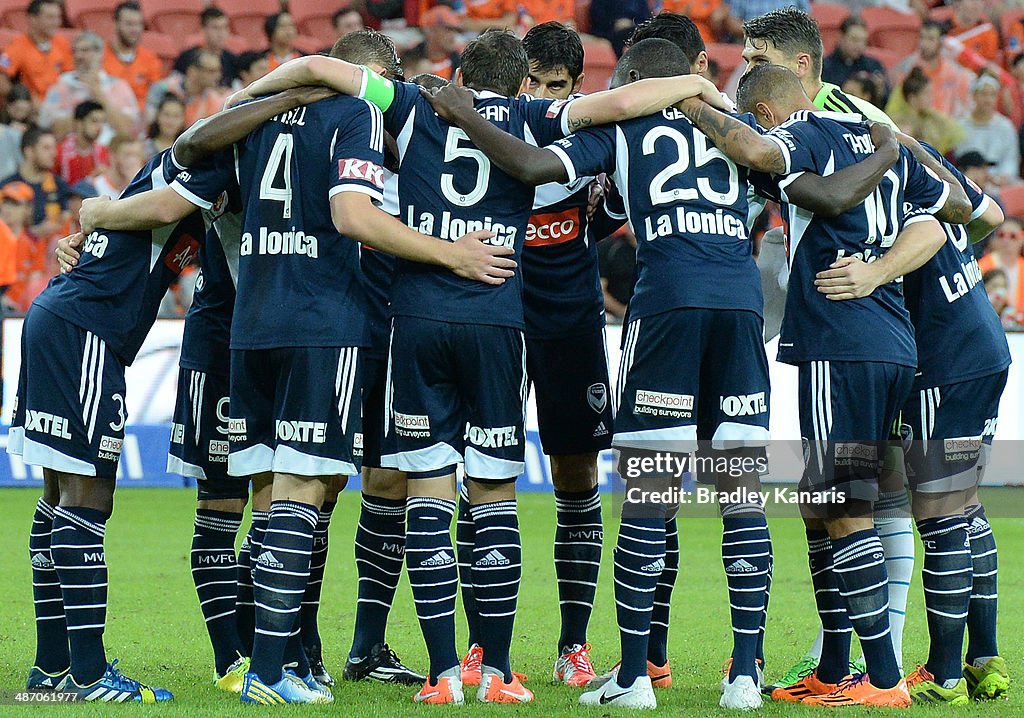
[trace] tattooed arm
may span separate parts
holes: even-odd
[[[780,174],[786,171],[785,159],[781,150],[775,143],[765,138],[746,124],[712,107],[700,99],[694,98],[682,102],[679,106],[682,111],[695,126],[708,137],[717,148],[734,162],[755,170],[771,174]]]
[[[950,191],[949,195],[941,209],[934,213],[939,220],[955,224],[968,224],[971,220],[973,209],[965,191],[956,177],[937,160],[915,139],[902,133],[898,133],[897,137],[902,144],[910,150],[916,160],[946,183],[949,187]]]
[[[567,109],[569,131],[574,132],[593,125],[609,124],[655,113],[689,98],[699,98],[705,103],[725,109],[727,103],[713,83],[697,75],[687,75],[674,77],[642,79],[613,89],[595,93],[574,99]]]

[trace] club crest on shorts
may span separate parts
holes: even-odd
[[[587,400],[589,405],[596,413],[601,414],[605,409],[607,405],[607,386],[603,383],[596,383],[589,386],[587,390]]]

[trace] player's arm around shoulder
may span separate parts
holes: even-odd
[[[682,102],[679,107],[689,120],[704,134],[709,138],[716,147],[734,162],[752,169],[774,175],[789,173],[789,158],[782,144],[761,134],[745,123],[732,116],[722,112],[701,98],[692,98]]]
[[[728,109],[725,100],[713,83],[697,75],[674,76],[676,77],[642,79],[613,89],[582,96],[571,101],[566,108],[568,132],[573,132],[590,126],[614,123],[655,113],[690,98],[699,98],[713,107]]]
[[[973,208],[965,191],[955,176],[930,154],[917,140],[899,132],[897,136],[903,146],[910,151],[911,157],[908,158],[911,163],[918,163],[928,170],[934,178],[945,183],[948,189],[948,194],[942,204],[934,213],[939,220],[955,224],[967,224],[972,220]],[[914,202],[914,198],[909,196],[908,201]]]
[[[225,107],[230,107],[255,98],[305,86],[319,86],[329,88],[339,93],[368,99],[385,111],[394,93],[393,83],[381,77],[364,66],[354,64],[335,58],[317,55],[296,58],[281,65],[228,98]]]

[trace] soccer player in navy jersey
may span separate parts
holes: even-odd
[[[1000,397],[1005,386],[1010,356],[1005,334],[983,288],[970,240],[983,238],[1004,220],[1000,207],[934,150],[929,151],[954,175],[970,199],[973,210],[969,225],[943,224],[946,241],[927,263],[904,278],[903,287],[907,308],[914,326],[918,360],[913,389],[903,409],[904,434],[910,441],[906,456],[915,519],[924,545],[924,592],[930,642],[928,657],[907,679],[913,701],[965,704],[970,698],[995,697],[1006,691],[1009,679],[1005,660],[998,656],[995,628],[995,559],[991,528],[975,494],[984,463],[983,456],[994,435]],[[822,285],[819,290],[833,299],[848,300],[866,295],[885,280],[874,265],[851,259],[842,284]],[[966,662],[961,664],[964,629],[971,626]]]
[[[454,643],[454,602],[458,577],[448,530],[454,509],[454,464],[464,460],[475,527],[472,579],[480,612],[480,639],[484,652],[478,700],[523,703],[533,696],[510,671],[509,651],[520,572],[520,551],[513,483],[523,467],[523,405],[526,385],[523,367],[521,284],[518,280],[493,290],[475,288],[415,263],[400,262],[391,297],[393,320],[390,357],[389,462],[410,474],[406,558],[431,661],[430,676],[416,700],[434,703],[463,702],[461,673]],[[463,227],[490,227],[496,236],[490,241],[522,250],[534,191],[492,167],[486,157],[467,142],[464,133],[439,119],[415,86],[386,82],[356,67],[326,58],[306,58],[288,63],[252,85],[241,96],[256,95],[299,84],[324,83],[346,93],[369,97],[385,109],[385,127],[396,137],[402,166],[399,190],[403,219],[421,232],[447,238]],[[656,110],[686,97],[704,94],[711,102],[721,102],[711,84],[694,77],[648,82],[622,92],[599,93],[567,103],[508,98],[524,90],[529,67],[522,45],[510,33],[488,32],[467,46],[457,81],[474,89],[480,110],[500,126],[543,143],[565,135],[570,129]]]
[[[575,175],[607,170],[620,185],[632,223],[646,233],[640,245],[638,286],[632,309],[620,386],[624,411],[617,416],[615,446],[677,450],[705,436],[713,448],[751,456],[767,438],[767,364],[760,336],[760,294],[747,231],[746,172],[708,144],[680,112],[673,110],[609,127],[580,132],[545,149],[532,148],[482,120],[465,93],[448,90],[433,97],[435,109],[458,124],[502,168],[530,184],[571,180]],[[638,502],[626,504],[616,557],[616,595],[624,661],[602,688],[584,695],[583,702],[651,708],[655,703],[647,658],[652,596],[663,561],[665,514]],[[771,550],[762,506],[742,504],[723,505],[723,554],[734,611],[734,674],[726,684],[722,706],[749,707],[761,704],[755,678],[754,655],[759,633]],[[688,71],[686,55],[669,41],[652,38],[632,46],[616,68],[615,85]],[[679,356],[643,333],[645,327],[685,319],[690,323],[719,323],[715,338],[732,360],[692,338],[683,341]],[[858,189],[862,198],[892,164],[881,157],[820,182]],[[783,154],[769,142],[761,142],[760,152],[738,153],[747,163],[765,170],[782,170]],[[673,138],[676,152],[655,154],[655,138]],[[693,356],[705,356],[708,368],[685,372]],[[850,198],[816,190],[828,201],[854,203]],[[756,474],[737,482],[738,486],[756,487]],[[673,336],[688,336],[685,321],[672,330]],[[720,336],[737,336],[731,344],[722,344]],[[764,407],[756,396],[764,390]],[[692,165],[701,170],[687,174]]]

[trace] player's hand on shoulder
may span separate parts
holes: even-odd
[[[253,98],[251,96],[248,92],[248,88],[243,88],[231,94],[226,98],[222,109],[226,110],[236,106]]]
[[[872,142],[876,149],[876,152],[881,151],[889,153],[892,158],[893,165],[897,160],[899,155],[899,144],[894,131],[887,123],[868,121],[867,124]]]
[[[587,216],[588,220],[592,220],[597,211],[601,206],[604,200],[605,194],[605,190],[601,179],[599,178],[594,180],[590,183],[587,208]]]
[[[492,285],[500,285],[513,275],[517,264],[509,255],[514,255],[514,249],[503,245],[489,245],[484,241],[494,236],[492,232],[481,230],[468,233],[457,239],[453,244],[454,258],[450,266],[451,270],[459,276]]]
[[[443,87],[432,91],[420,87],[421,94],[428,100],[439,117],[452,124],[457,124],[457,119],[462,113],[474,110],[474,94],[472,90],[451,83]]]
[[[60,268],[60,273],[65,274],[71,272],[78,262],[81,254],[76,250],[83,244],[85,234],[80,232],[75,234],[61,238],[57,242],[55,252]]]
[[[702,87],[700,98],[705,102],[718,109],[725,112],[731,112],[735,110],[730,99],[724,96],[715,84],[705,78],[700,78]]]
[[[99,223],[99,214],[102,210],[101,207],[103,203],[110,201],[110,197],[101,196],[100,197],[90,198],[84,200],[79,212],[79,223],[82,233],[87,235],[94,231]]]
[[[817,273],[815,283],[817,290],[831,300],[840,301],[867,297],[879,286],[881,282],[879,273],[868,263],[854,257],[843,257],[832,264],[828,270]]]

